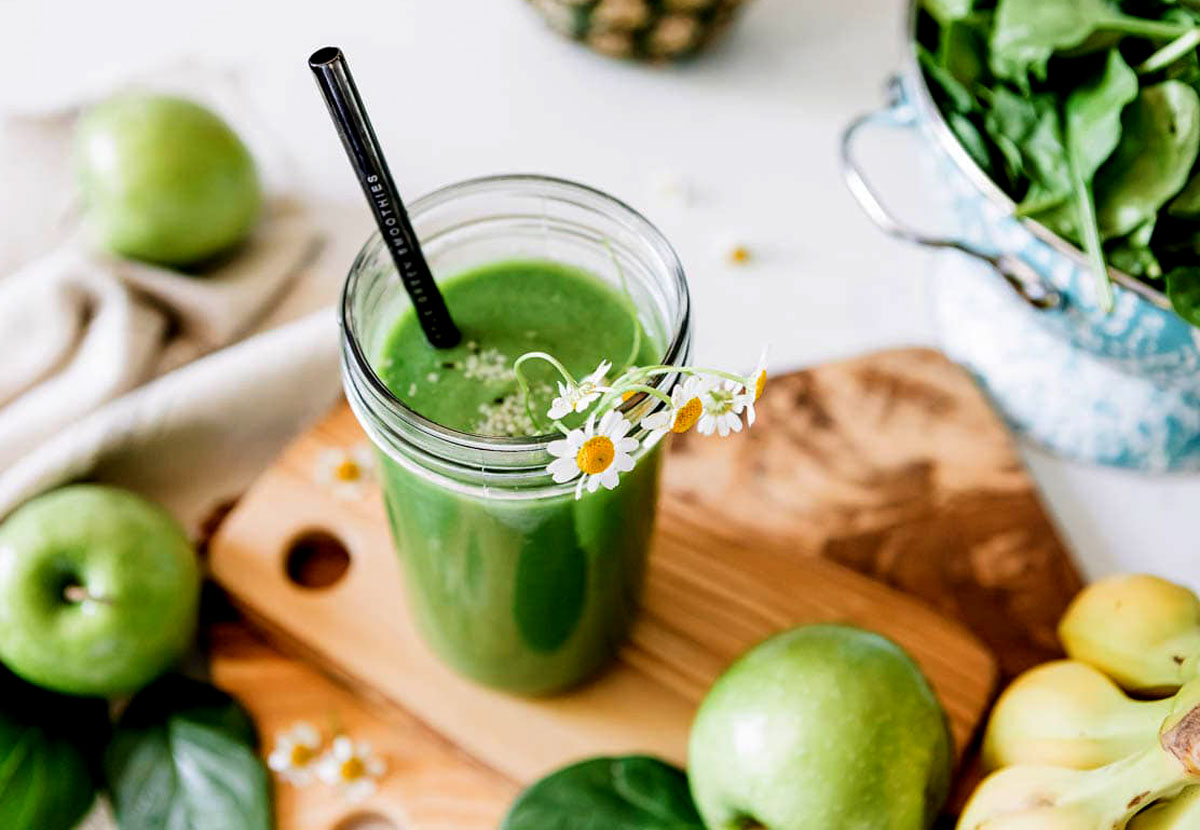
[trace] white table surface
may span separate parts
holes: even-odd
[[[901,0],[752,0],[732,37],[710,56],[679,69],[646,69],[601,58],[549,34],[522,0],[349,0],[338,3],[209,0],[203,4],[149,0],[43,0],[35,3],[0,0],[0,31],[5,31],[5,80],[0,83],[0,107],[25,109],[72,98],[83,88],[192,56],[240,68],[249,80],[249,93],[291,150],[325,214],[347,228],[337,250],[346,252],[312,290],[322,300],[331,295],[368,223],[357,188],[305,65],[315,47],[337,43],[347,52],[402,190],[414,195],[467,176],[531,170],[573,178],[612,192],[643,210],[674,242],[691,277],[701,360],[751,364],[763,339],[771,341],[774,367],[797,367],[882,347],[935,343],[926,294],[931,256],[882,237],[862,215],[841,183],[835,156],[839,131],[854,114],[878,104],[885,76],[899,63]],[[1127,568],[1160,572],[1200,587],[1199,476],[1152,477],[1068,463],[1025,445],[1023,451],[1062,530],[1090,576]],[[917,191],[923,190],[910,145],[894,141],[871,156]],[[696,191],[693,205],[683,206],[657,192],[656,179],[673,175]],[[733,239],[750,246],[756,262],[740,268],[726,264],[721,253]]]

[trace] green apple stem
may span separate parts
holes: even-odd
[[[85,586],[77,584],[68,584],[63,591],[63,598],[69,602],[79,604],[86,602],[95,602],[105,604],[110,604],[111,600],[100,595],[92,594]]]

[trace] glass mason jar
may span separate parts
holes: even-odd
[[[377,233],[363,247],[351,269],[342,298],[342,373],[347,399],[380,455],[382,487],[395,546],[402,562],[410,610],[425,641],[448,665],[477,682],[521,694],[548,694],[582,682],[607,663],[625,639],[637,610],[656,509],[661,453],[657,447],[637,450],[634,469],[623,475],[619,487],[575,497],[575,482],[555,485],[546,471],[549,444],[558,434],[521,438],[483,437],[446,428],[423,417],[392,394],[377,372],[391,330],[411,304]],[[678,365],[689,358],[691,335],[688,288],[679,259],[661,233],[628,206],[596,190],[565,181],[533,176],[504,176],[467,181],[437,191],[411,204],[410,218],[437,281],[473,268],[505,260],[546,260],[582,268],[627,293],[663,364]],[[635,424],[661,404],[648,395],[624,403],[625,413]],[[676,376],[660,376],[657,387],[668,391]]]

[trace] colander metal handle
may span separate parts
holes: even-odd
[[[1061,307],[1063,303],[1062,295],[1046,283],[1033,267],[1020,257],[1009,253],[992,254],[957,238],[927,233],[904,221],[886,207],[877,192],[869,182],[853,150],[858,135],[864,128],[911,129],[917,128],[917,117],[910,103],[906,100],[898,79],[893,78],[889,86],[889,103],[883,108],[857,117],[844,130],[841,138],[840,155],[843,177],[850,191],[872,222],[884,232],[896,238],[930,248],[956,250],[987,263],[1008,282],[1021,298],[1038,310],[1049,310]]]

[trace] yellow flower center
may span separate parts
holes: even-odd
[[[297,744],[292,747],[289,760],[292,767],[303,767],[308,765],[314,758],[314,752],[309,746],[301,744]]]
[[[764,390],[767,379],[767,374],[765,370],[761,370],[755,378],[754,391],[754,397],[755,403],[760,398]]]
[[[615,447],[611,439],[605,436],[596,436],[587,440],[581,447],[576,456],[576,461],[579,468],[584,474],[595,475],[602,473],[613,463],[615,456]]]
[[[358,756],[352,756],[341,763],[339,771],[340,778],[345,781],[352,782],[362,777],[366,771],[363,761]]]
[[[621,398],[623,403],[629,401],[633,398],[639,393],[635,390],[628,390],[623,393]]]
[[[751,258],[751,253],[748,247],[744,245],[736,245],[730,250],[729,257],[734,264],[746,264]]]
[[[702,415],[703,409],[702,403],[698,397],[693,397],[677,409],[675,417],[670,430],[675,433],[685,433],[696,424]]]
[[[359,465],[352,459],[347,458],[340,462],[334,469],[334,476],[337,480],[345,482],[357,481],[361,477],[362,471]]]

